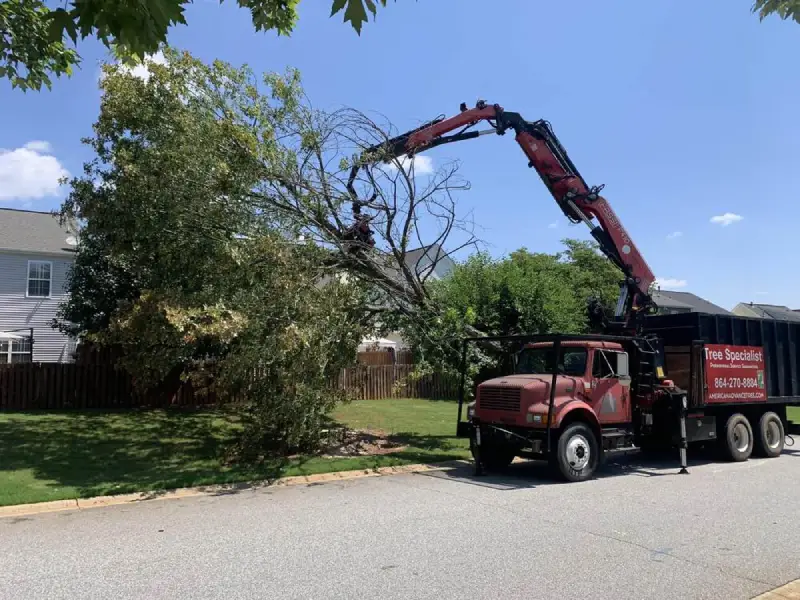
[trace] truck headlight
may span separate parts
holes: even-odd
[[[467,410],[466,417],[467,415],[467,420],[472,420],[474,412],[474,406],[475,405],[471,404],[467,406]]]

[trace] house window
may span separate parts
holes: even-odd
[[[19,340],[0,340],[0,364],[4,364],[27,363],[31,362],[31,343],[30,339],[23,339]]]
[[[28,268],[27,293],[28,297],[49,297],[51,292],[52,272],[52,263],[44,261],[28,261]]]

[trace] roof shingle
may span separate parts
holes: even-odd
[[[682,309],[689,309],[693,312],[712,314],[723,314],[727,315],[732,313],[727,310],[691,293],[686,292],[658,290],[653,293],[653,299],[657,305],[667,308]]]
[[[800,322],[800,312],[792,310],[785,306],[765,304],[747,303],[737,304],[737,308],[743,307],[747,311],[751,312],[759,318],[778,320],[783,321]]]
[[[67,238],[71,236],[77,237],[77,227],[67,222],[64,226],[60,225],[57,217],[51,213],[5,208],[0,208],[0,250],[5,250],[54,254],[73,254],[76,246],[68,244]]]

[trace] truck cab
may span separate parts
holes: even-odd
[[[478,386],[474,408],[472,414],[482,421],[525,427],[545,426],[549,410],[551,386],[555,378],[555,399],[552,417],[556,427],[574,410],[588,411],[592,420],[600,424],[626,423],[631,421],[630,375],[628,355],[619,343],[605,342],[563,342],[558,353],[558,361],[554,361],[555,351],[552,343],[527,344],[516,356],[514,374],[485,381]]]
[[[468,418],[480,439],[472,438],[473,454],[491,469],[506,466],[517,456],[550,458],[568,480],[581,480],[589,477],[597,465],[603,450],[630,445],[632,441],[632,382],[629,353],[622,343],[614,341],[572,340],[556,342],[538,342],[526,344],[515,356],[513,374],[484,381],[477,386],[475,402],[468,407]]]

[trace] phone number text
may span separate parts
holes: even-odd
[[[714,387],[718,389],[721,388],[733,388],[737,389],[748,388],[756,388],[760,387],[756,378],[723,377],[714,378]]]

